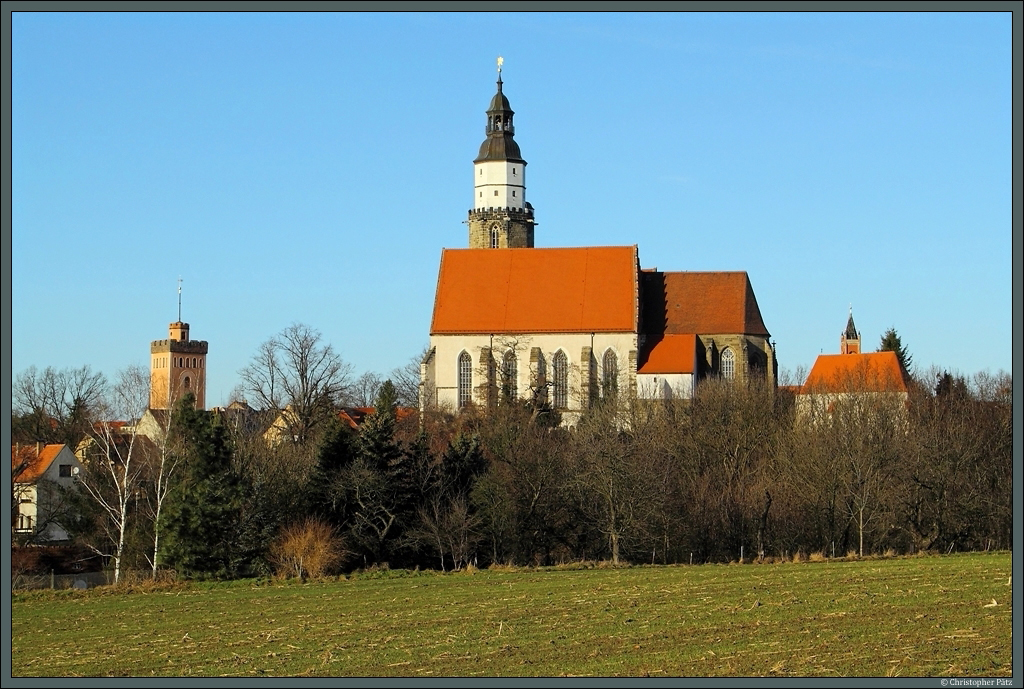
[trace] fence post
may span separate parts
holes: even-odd
[[[50,587],[52,591],[55,587],[55,582],[54,569],[51,568],[50,581]]]

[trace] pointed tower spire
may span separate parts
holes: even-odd
[[[845,354],[860,354],[860,335],[856,328],[852,313],[852,303],[849,310],[848,322],[844,331],[841,335],[841,344],[840,353]]]
[[[474,248],[533,248],[534,225],[533,208],[525,199],[525,169],[527,164],[514,137],[514,113],[507,98],[504,94],[502,76],[503,58],[498,56],[496,91],[488,106],[484,140],[474,161],[474,203],[469,215],[469,247]]]

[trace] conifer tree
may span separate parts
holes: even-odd
[[[238,548],[239,529],[242,518],[245,493],[243,485],[231,467],[232,448],[226,428],[209,413],[194,408],[194,398],[187,394],[176,407],[176,423],[183,450],[185,469],[183,479],[172,495],[166,522],[166,559],[181,574],[188,576],[228,578],[243,573],[246,554]]]
[[[904,372],[908,372],[912,363],[912,357],[902,342],[895,328],[890,327],[882,336],[878,351],[882,352],[887,351],[891,351],[895,353]]]

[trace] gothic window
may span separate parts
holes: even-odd
[[[491,227],[490,240],[491,244],[491,248],[499,248],[499,226],[495,225]]]
[[[458,359],[458,407],[461,408],[469,404],[472,400],[472,359],[469,353],[464,351],[460,355]]]
[[[605,353],[603,357],[602,368],[603,375],[602,379],[603,395],[606,398],[614,397],[617,391],[618,377],[618,370],[617,357],[613,349],[609,348]]]
[[[189,376],[186,376],[183,381],[184,389],[189,390],[191,387],[191,381]]]
[[[558,409],[565,409],[568,405],[568,365],[567,358],[564,352],[560,350],[554,355],[552,363],[553,375],[553,398],[554,407]]]
[[[721,376],[726,379],[730,380],[734,378],[735,370],[735,357],[733,351],[727,347],[721,354]]]
[[[506,351],[503,359],[502,372],[502,395],[504,400],[514,400],[518,398],[518,380],[517,359],[514,351]]]

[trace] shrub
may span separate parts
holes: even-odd
[[[271,546],[270,558],[278,576],[287,577],[294,576],[302,579],[323,577],[339,565],[345,554],[344,546],[331,525],[320,519],[308,517],[302,521],[286,526]]]

